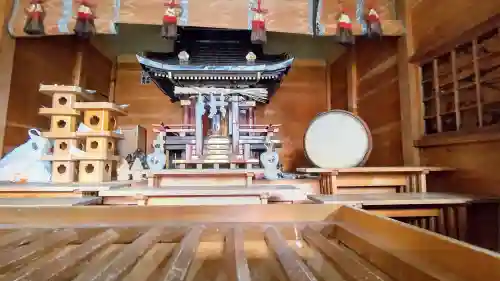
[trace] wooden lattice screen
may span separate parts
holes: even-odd
[[[430,62],[422,65],[422,83],[425,131],[427,135],[453,131],[473,131],[496,125],[500,126],[500,29],[497,28],[454,48],[444,55],[435,58]]]

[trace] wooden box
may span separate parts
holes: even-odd
[[[122,140],[118,141],[118,155],[124,158],[138,149],[140,149],[146,153],[147,148],[146,144],[147,142],[146,138],[147,136],[146,129],[141,126],[120,126],[121,132],[123,136]]]

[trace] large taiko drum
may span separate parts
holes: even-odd
[[[371,135],[369,129],[364,121],[358,117],[347,111],[341,110],[332,110],[317,115],[313,120],[305,133],[304,142],[305,151],[306,155],[313,164],[321,168],[345,168],[363,165],[367,159],[371,151],[372,145]]]

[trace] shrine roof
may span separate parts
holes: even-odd
[[[262,88],[267,90],[268,97],[274,94],[282,79],[288,72],[295,58],[285,53],[276,55],[264,54],[262,45],[251,44],[249,30],[228,30],[184,27],[179,29],[179,35],[174,44],[173,52],[164,53],[158,52],[145,52],[137,54],[137,58],[143,69],[160,89],[174,101],[180,100],[174,93],[174,87],[194,87],[245,88]]]
[[[232,61],[222,59],[211,61],[203,60],[196,56],[193,56],[193,59],[189,61],[189,64],[181,64],[175,53],[148,53],[146,54],[138,54],[137,56],[138,62],[142,65],[159,71],[182,72],[196,72],[203,73],[210,72],[215,75],[218,72],[222,72],[227,74],[227,72],[241,73],[245,72],[250,73],[255,73],[259,72],[263,73],[280,72],[284,72],[292,65],[294,58],[286,54],[273,56],[274,55],[268,55],[263,58],[257,58],[254,63],[250,64],[246,61],[245,57],[246,53],[241,59],[236,59]]]

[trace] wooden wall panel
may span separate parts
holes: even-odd
[[[14,58],[14,65],[12,73],[11,89],[8,108],[7,123],[4,146],[4,151],[7,152],[24,142],[28,137],[27,132],[29,128],[37,128],[45,130],[49,128],[49,119],[38,115],[38,111],[41,106],[50,106],[51,102],[50,97],[38,93],[39,83],[46,83],[70,84],[72,80],[72,71],[75,61],[76,55],[72,38],[66,37],[46,37],[37,39],[16,39],[16,46]]]
[[[268,9],[268,13],[266,16],[266,28],[270,31],[306,34],[313,34],[313,1],[307,0],[283,0],[279,1],[275,0],[273,1],[263,1],[264,5],[264,8]]]
[[[411,14],[412,29],[415,48],[415,56],[420,59],[424,58],[426,53],[431,51],[450,41],[458,38],[465,32],[495,16],[497,16],[500,9],[500,1],[482,1],[460,0],[442,0],[438,1],[432,0],[422,0],[414,5]]]
[[[364,7],[358,9],[358,0],[345,0],[341,6],[339,3],[341,1],[319,0],[319,6],[316,19],[319,29],[320,34],[325,35],[335,35],[337,31],[337,19],[342,7],[351,19],[353,26],[353,33],[357,35],[363,34],[363,24],[365,20],[365,15],[369,11]],[[394,1],[390,0],[382,0],[374,2],[377,4],[376,8],[381,20],[383,30],[385,35],[389,35],[398,36],[404,34],[404,29],[401,21],[397,19],[395,10]]]
[[[118,126],[129,125],[140,125],[147,129],[147,138],[148,152],[152,152],[152,143],[156,136],[152,131],[152,124],[158,124],[162,122],[166,124],[180,124],[182,121],[182,110],[179,103],[172,103],[169,98],[160,91],[154,83],[148,84],[140,84],[140,71],[138,63],[135,67],[123,67],[120,63],[117,70],[115,92],[115,102],[121,104],[130,104],[128,111],[128,116],[118,118]]]
[[[248,28],[249,6],[249,1],[243,0],[232,1],[216,0],[210,1],[209,6],[205,0],[188,0],[188,25],[193,26],[223,28],[246,29]],[[206,16],[211,14],[216,16]]]
[[[357,102],[358,114],[367,124],[372,134],[373,142],[373,149],[366,165],[371,166],[386,166],[403,165],[401,138],[400,98],[398,74],[396,55],[397,49],[397,38],[387,37],[380,41],[363,39],[358,40],[355,46],[356,61],[359,80],[358,81]]]
[[[161,25],[163,16],[165,12],[164,0],[151,0],[147,1],[133,0],[121,0],[119,20],[120,23],[137,24],[146,24]]]
[[[6,31],[6,20],[9,15],[9,8],[12,4],[12,0],[0,0],[0,23],[2,23],[0,27],[0,74],[1,72],[0,81],[0,158],[3,154],[3,146],[7,121],[7,115],[10,92],[11,78],[14,59],[15,45],[15,40],[8,35]]]
[[[246,29],[250,29],[250,24],[252,17],[249,7],[256,7],[256,0],[216,0],[207,2],[206,0],[176,0],[181,5],[183,12],[179,21],[179,25],[206,27],[217,28]],[[271,1],[263,1],[263,7],[269,11],[266,17],[267,24],[266,25],[267,30],[272,31],[305,34],[312,34],[313,18],[313,1],[307,0],[275,0]],[[163,0],[121,0],[119,23],[161,25],[162,19],[165,9]]]
[[[326,83],[325,66],[313,65],[301,65],[299,60],[292,68],[290,72],[285,78],[279,90],[267,105],[262,105],[258,108],[256,113],[257,123],[264,124],[274,123],[275,124],[282,124],[280,131],[280,136],[284,147],[279,151],[280,155],[280,162],[284,165],[284,169],[288,171],[292,171],[299,167],[310,166],[310,164],[305,157],[303,144],[303,140],[305,132],[313,118],[319,113],[327,110],[326,99]]]
[[[293,67],[276,94],[272,98],[268,105],[259,105],[256,111],[257,124],[282,124],[280,135],[284,145],[280,152],[280,160],[289,172],[298,167],[308,165],[303,150],[303,136],[310,122],[317,114],[326,110],[326,89],[325,66],[321,64],[301,64],[300,60]],[[168,124],[179,124],[182,120],[182,110],[179,103],[171,103],[169,98],[162,93],[154,84],[140,85],[140,69],[132,67],[128,63],[125,68],[120,63],[117,74],[115,98],[117,103],[130,104],[129,115],[118,119],[119,125],[141,125],[148,129],[147,141],[150,152],[152,149],[151,144],[156,136],[152,133],[151,124],[157,124],[161,122]]]
[[[83,49],[82,69],[81,76],[81,86],[87,89],[96,90],[98,94],[106,97],[109,96],[109,91],[111,76],[112,65],[113,65],[112,61],[105,56],[100,51],[90,44],[86,44]]]
[[[4,152],[8,152],[28,139],[27,131],[31,128],[49,129],[49,118],[38,115],[38,111],[41,106],[51,106],[51,98],[38,93],[39,84],[72,84],[73,69],[75,65],[78,50],[76,42],[73,37],[44,37],[42,38],[22,38],[16,39],[16,45],[14,57],[14,64],[10,89],[10,96],[8,104],[7,122],[4,146]],[[82,81],[81,86],[108,92],[110,69],[106,67],[111,64],[109,60],[92,47],[84,45],[82,72]]]
[[[347,72],[348,56],[343,55],[327,67],[330,67],[330,75],[329,79],[331,80],[330,95],[331,93],[331,109],[339,109],[346,110],[348,109],[347,90]]]
[[[497,141],[493,142],[478,142],[450,145],[421,148],[421,160],[423,165],[436,165],[452,167],[460,170],[456,173],[453,173],[451,177],[435,179],[436,180],[432,187],[433,189],[442,191],[467,193],[481,195],[493,195],[500,196],[500,174],[498,170],[500,166],[500,159],[496,151],[500,151],[500,142]]]
[[[44,21],[45,31],[46,35],[72,34],[76,23],[76,15],[78,6],[74,1],[62,0],[53,0],[49,1],[45,1],[44,5],[46,13],[46,17]],[[95,24],[97,33],[106,34],[116,34],[115,23],[117,18],[117,9],[120,7],[116,5],[116,0],[101,0],[96,2],[96,15]],[[12,36],[17,37],[28,37],[31,35],[25,34],[23,30],[26,18],[25,9],[30,5],[30,0],[14,0],[14,8],[9,23],[9,31]]]

